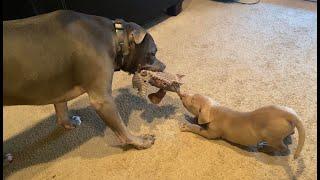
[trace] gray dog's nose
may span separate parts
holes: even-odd
[[[143,69],[156,72],[163,72],[165,70],[166,66],[165,64],[160,61],[156,59],[153,64],[148,64],[142,67],[142,69]]]

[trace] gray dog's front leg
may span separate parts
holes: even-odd
[[[68,116],[68,111],[67,102],[61,102],[63,103],[58,103],[54,104],[55,109],[56,113],[57,119],[56,121],[58,125],[60,125],[66,129],[71,129],[75,128],[75,124],[71,123],[71,122]]]
[[[101,118],[113,131],[123,144],[130,144],[134,146],[135,148],[139,149],[143,149],[151,147],[154,142],[155,139],[153,135],[149,135],[135,136],[130,133],[125,125],[122,120],[117,110],[116,105],[114,102],[113,98],[109,95],[105,94],[104,96],[100,96],[96,97],[91,94],[89,94],[90,101],[92,105],[95,109],[98,114]]]
[[[208,139],[215,139],[220,137],[220,133],[218,133],[218,132],[211,129],[207,129],[209,130],[203,128],[198,125],[189,123],[183,123],[180,129],[181,129],[182,132],[191,132],[199,135],[204,137]]]

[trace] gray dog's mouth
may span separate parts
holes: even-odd
[[[156,72],[163,72],[164,69],[162,69],[158,67],[156,67],[152,65],[147,65],[143,66],[141,69],[137,70],[140,72],[142,70],[146,70]]]
[[[156,63],[158,64],[146,65],[139,69],[141,70],[139,71],[143,70],[147,70],[155,72],[163,72],[165,70],[166,66],[164,64]]]
[[[165,70],[166,66],[165,64],[158,60],[157,60],[152,64],[147,64],[143,66],[140,68],[138,68],[138,71],[145,70],[147,70],[155,72],[163,72]]]

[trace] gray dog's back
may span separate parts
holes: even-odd
[[[60,10],[51,13],[19,20],[5,21],[3,27],[3,45],[4,54],[3,58],[4,72],[4,105],[31,104],[49,104],[54,102],[65,93],[70,91],[78,84],[77,79],[83,71],[83,67],[79,61],[83,62],[84,58],[88,52],[96,51],[98,46],[104,42],[108,38],[101,29],[107,30],[107,28],[112,27],[112,23],[108,19],[100,17],[87,15],[67,10]],[[93,48],[92,44],[96,45]]]

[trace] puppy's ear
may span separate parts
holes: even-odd
[[[147,33],[147,31],[143,28],[137,24],[132,22],[130,22],[129,25],[130,30],[128,31],[130,32],[129,36],[132,37],[133,41],[137,44],[140,44],[143,40]]]
[[[213,118],[211,115],[211,110],[210,106],[204,106],[200,108],[200,110],[198,118],[198,124],[205,124],[210,122],[214,119]]]

